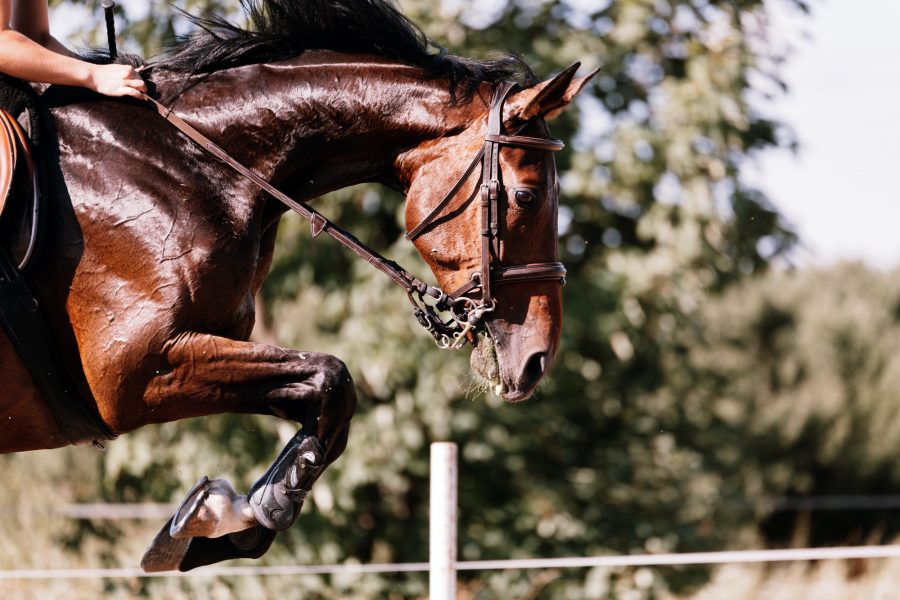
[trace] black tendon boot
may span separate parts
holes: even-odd
[[[248,495],[249,503],[254,515],[260,524],[267,529],[277,531],[285,530],[294,522],[313,483],[323,468],[324,460],[324,452],[316,438],[299,431],[296,435],[291,439],[265,474],[253,484]]]

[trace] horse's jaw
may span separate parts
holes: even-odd
[[[470,364],[474,373],[481,378],[495,395],[508,402],[519,402],[529,398],[553,363],[559,344],[561,317],[558,305],[555,310],[548,310],[548,306],[557,303],[547,301],[546,297],[539,296],[535,304],[540,305],[543,310],[529,312],[525,319],[506,319],[500,314],[486,322],[486,331],[478,335],[470,359]]]

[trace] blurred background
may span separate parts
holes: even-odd
[[[894,201],[900,176],[900,81],[896,74],[898,6],[876,0],[401,0],[402,8],[431,38],[458,54],[483,57],[499,51],[520,52],[543,78],[576,61],[603,71],[573,107],[552,123],[553,134],[569,144],[557,157],[562,185],[559,231],[562,258],[569,269],[562,348],[552,374],[533,399],[513,407],[485,394],[468,371],[468,352],[440,352],[409,316],[403,296],[383,276],[327,240],[311,241],[306,224],[288,214],[282,222],[274,267],[260,297],[256,340],[333,353],[349,364],[361,397],[347,452],[318,482],[295,527],[280,536],[261,564],[426,561],[427,555],[428,444],[447,439],[460,445],[460,560],[891,543],[900,524],[900,285]],[[265,469],[294,429],[271,418],[223,416],[146,428],[109,444],[104,452],[85,447],[0,457],[0,570],[135,566],[168,509],[200,475],[227,477],[243,490]],[[461,572],[460,598],[886,598],[900,583],[896,561],[851,561],[784,565]],[[3,598],[132,598],[421,598],[427,594],[427,573],[344,576],[1,581]],[[421,274],[425,268],[402,238],[402,198],[381,188],[363,185],[325,197],[317,206],[372,245]],[[120,0],[120,47],[153,58],[190,25],[167,1]],[[103,44],[102,13],[95,0],[52,0],[52,31],[74,47]],[[211,11],[243,20],[237,0],[184,0],[176,5],[192,13]],[[94,503],[147,503],[143,518],[117,518],[110,507],[81,510]]]

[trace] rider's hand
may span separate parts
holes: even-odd
[[[129,65],[115,64],[92,65],[89,87],[95,91],[108,96],[129,96],[140,98],[142,93],[146,93],[147,89],[145,83],[138,73]]]

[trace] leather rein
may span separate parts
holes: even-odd
[[[448,294],[439,288],[423,282],[395,262],[384,257],[305,203],[291,198],[232,157],[220,147],[155,99],[145,95],[143,99],[150,103],[161,116],[190,139],[232,169],[309,221],[314,239],[324,232],[384,273],[407,292],[416,319],[434,338],[441,348],[461,348],[481,326],[485,315],[495,309],[496,303],[492,293],[493,286],[530,281],[565,281],[566,268],[559,262],[533,263],[503,267],[500,263],[500,178],[499,155],[502,145],[556,152],[565,146],[560,140],[501,134],[503,103],[517,84],[503,81],[496,88],[491,102],[484,144],[465,171],[438,205],[414,228],[405,235],[411,242],[429,228],[458,192],[478,164],[482,165],[480,193],[481,231],[481,269],[473,273],[467,283]],[[469,297],[475,291],[480,291],[480,298]]]

